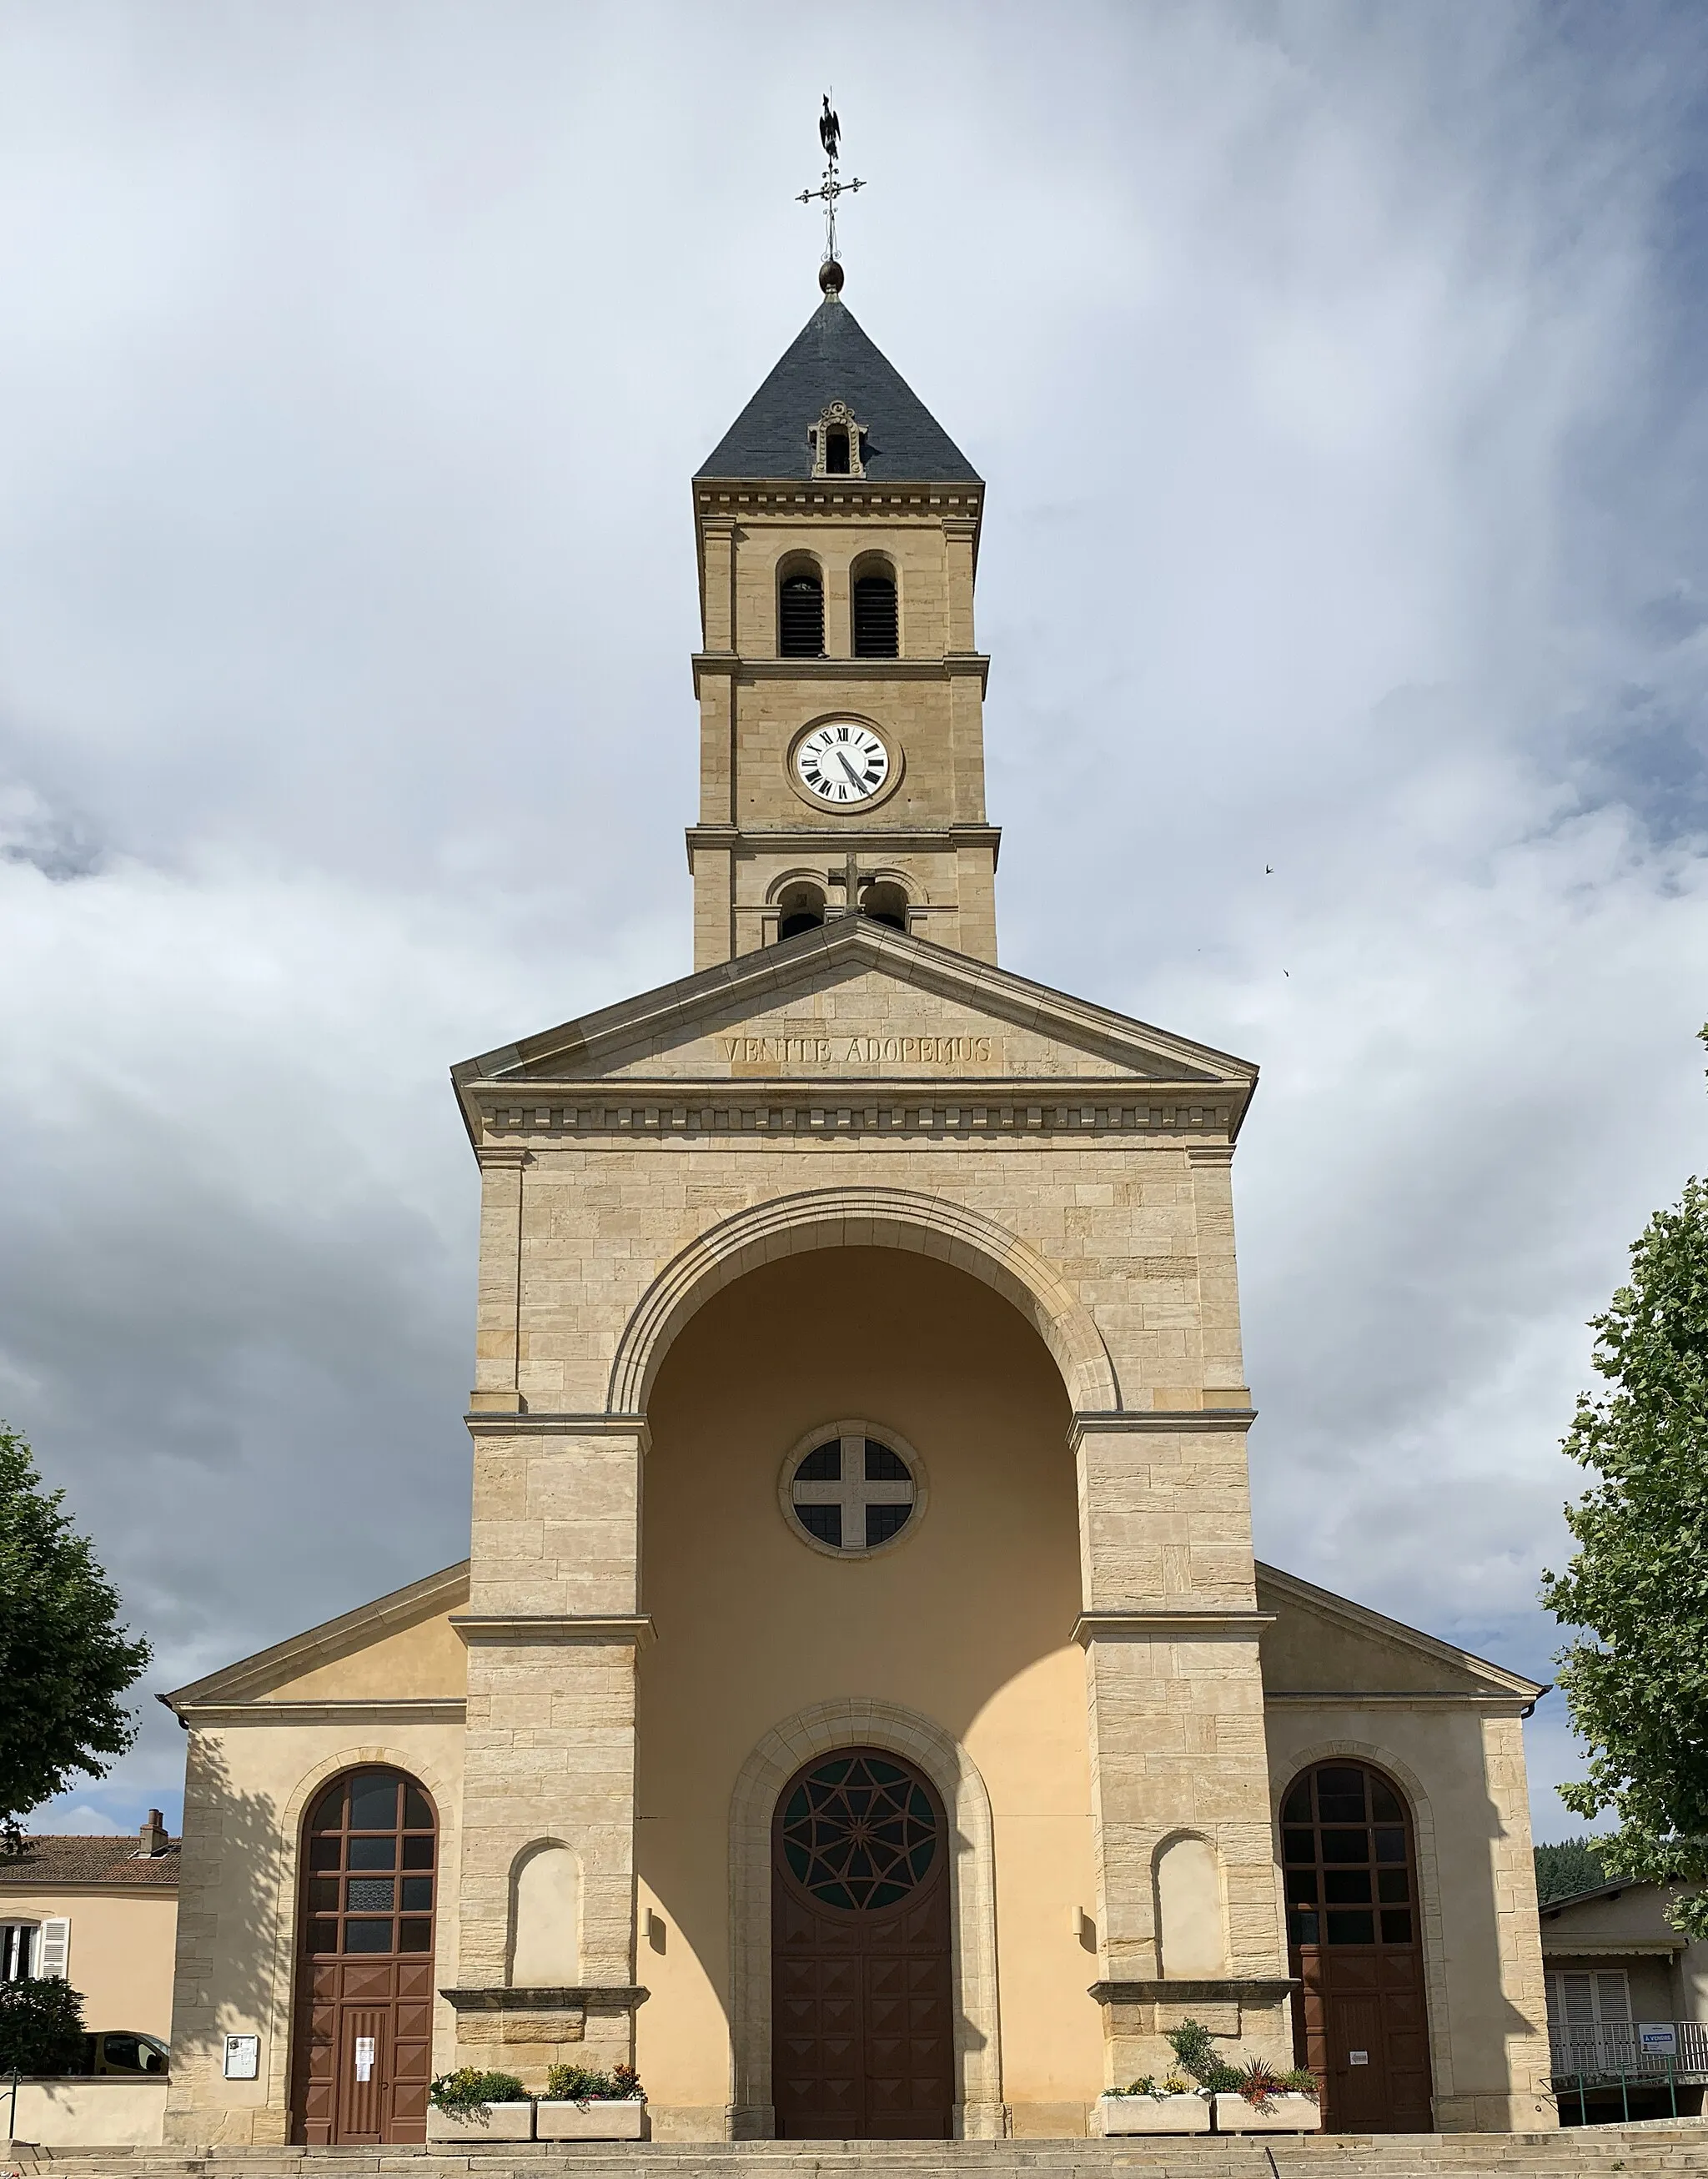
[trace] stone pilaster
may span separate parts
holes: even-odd
[[[1101,1976],[1095,1990],[1105,2011],[1107,2078],[1112,2086],[1168,2065],[1162,2033],[1190,2013],[1216,2034],[1280,2061],[1291,2047],[1286,2012],[1287,1972],[1275,1881],[1258,1638],[1268,1619],[1255,1609],[1244,1441],[1249,1410],[1079,1415],[1071,1434],[1079,1473],[1084,1611],[1075,1634],[1085,1650]],[[1195,1835],[1214,1847],[1222,1932],[1220,1973],[1206,1973],[1201,1925],[1189,1975],[1172,1969],[1167,1930],[1158,1928],[1158,1852],[1179,1835]]]
[[[634,1416],[470,1417],[475,1449],[470,1600],[454,1622],[469,1650],[457,2006],[459,2063],[508,2064],[534,2088],[571,2044],[583,2061],[603,2066],[632,2058],[634,2009],[645,1994],[634,1987],[634,1866],[636,1650],[651,1629],[638,1607],[639,1522],[645,1425]],[[546,1991],[512,1989],[512,1885],[521,1856],[544,1841],[568,1847],[579,1864],[577,1973],[574,1985]]]

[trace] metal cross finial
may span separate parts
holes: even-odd
[[[803,191],[796,200],[806,204],[818,200],[825,206],[826,243],[823,262],[827,267],[838,265],[836,218],[836,204],[841,195],[857,191],[865,184],[858,178],[843,183],[838,173],[840,120],[833,109],[829,92],[825,95],[818,129],[827,162],[818,189]],[[839,289],[840,277],[833,284]]]

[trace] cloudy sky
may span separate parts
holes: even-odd
[[[0,1],[0,1393],[119,1580],[166,1688],[463,1555],[475,1180],[444,1073],[448,1062],[686,969],[695,620],[688,477],[816,304],[816,107],[832,81],[861,193],[844,225],[849,305],[990,480],[978,634],[995,660],[987,719],[1008,964],[1260,1062],[1265,1078],[1236,1167],[1262,1555],[1542,1677],[1559,1635],[1533,1601],[1579,1476],[1557,1453],[1602,1306],[1642,1221],[1704,1163],[1708,879],[1705,99],[1708,19],[1690,5],[865,4],[853,36],[793,6]],[[48,1812],[57,1828],[128,1827],[151,1801],[176,1811],[182,1737],[152,1703],[134,1757]],[[1573,1830],[1550,1790],[1573,1760],[1557,1696],[1530,1727],[1539,1830]]]

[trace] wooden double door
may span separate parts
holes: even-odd
[[[1409,1811],[1392,1782],[1368,1765],[1339,1763],[1317,1765],[1293,1782],[1283,1803],[1282,1826],[1291,1970],[1301,1984],[1294,2001],[1295,2058],[1318,2077],[1325,2127],[1338,2132],[1430,2132],[1434,2123],[1414,1849]]]
[[[953,2128],[953,2034],[947,1823],[934,1788],[914,1767],[886,1751],[854,1748],[816,1761],[799,1773],[780,1796],[773,1825],[772,1894],[773,2102],[780,2138],[948,2138]]]

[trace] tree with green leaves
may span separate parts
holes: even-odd
[[[21,1816],[68,1786],[76,1774],[102,1777],[136,1739],[136,1722],[119,1700],[149,1662],[150,1648],[118,1623],[119,1597],[63,1507],[63,1492],[46,1492],[24,1439],[0,1426],[0,1834],[15,1847]]]
[[[1564,1450],[1601,1479],[1565,1515],[1578,1547],[1563,1575],[1545,1574],[1541,1600],[1565,1626],[1581,1632],[1557,1659],[1574,1726],[1590,1751],[1586,1777],[1559,1790],[1565,1804],[1585,1819],[1611,1811],[1620,1828],[1595,1846],[1609,1880],[1708,1881],[1708,1186],[1692,1177],[1676,1206],[1657,1213],[1631,1249],[1631,1278],[1592,1324],[1595,1369],[1611,1390],[1582,1397]],[[1708,1937],[1708,1890],[1686,1893],[1673,1911],[1678,1927]]]
[[[1543,1905],[1601,1887],[1608,1881],[1601,1857],[1601,1841],[1582,1836],[1535,1846],[1533,1851],[1539,1903]]]
[[[63,1977],[25,1978],[0,1984],[0,2073],[61,2075],[78,2070],[84,2062],[85,2032],[81,1997]]]

